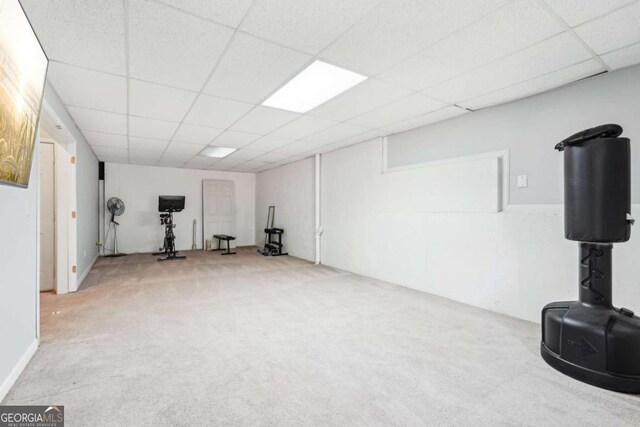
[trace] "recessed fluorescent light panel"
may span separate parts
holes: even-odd
[[[262,105],[301,113],[305,113],[310,110],[365,80],[366,76],[320,61],[316,60],[266,100]]]
[[[204,156],[214,158],[223,158],[236,151],[236,148],[232,148],[216,146],[208,146],[199,153],[200,156]]]

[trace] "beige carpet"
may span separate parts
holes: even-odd
[[[100,259],[78,293],[62,296],[42,294],[42,345],[3,404],[64,404],[68,426],[149,425],[334,425],[360,426],[383,425],[527,425],[596,426],[640,425],[640,397],[613,393],[576,382],[547,367],[538,355],[539,326],[397,286],[289,257],[269,258],[258,255],[253,248],[241,248],[236,256],[221,256],[217,253],[187,252],[188,260],[159,263],[150,255],[139,254],[117,259]]]

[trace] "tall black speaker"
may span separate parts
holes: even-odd
[[[633,220],[630,215],[631,201],[630,178],[630,139],[620,137],[622,130],[620,126],[611,124],[589,129],[575,134],[555,146],[564,153],[565,238],[580,242],[579,259],[579,301],[553,302],[542,309],[542,330],[541,355],[547,363],[559,371],[576,379],[600,387],[621,392],[640,393],[640,319],[629,309],[612,306],[612,243],[628,241]]]

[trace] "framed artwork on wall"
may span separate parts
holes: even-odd
[[[38,127],[48,63],[47,58],[18,0],[0,0],[0,184],[28,187]]]

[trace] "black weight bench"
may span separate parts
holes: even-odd
[[[220,255],[229,255],[236,254],[236,252],[231,252],[230,249],[230,241],[236,240],[236,236],[222,235],[214,235],[213,237],[217,239],[218,239],[218,248],[216,249],[212,249],[212,251],[222,251],[225,249],[221,247],[221,241],[226,241],[227,245],[226,252],[225,252]]]

